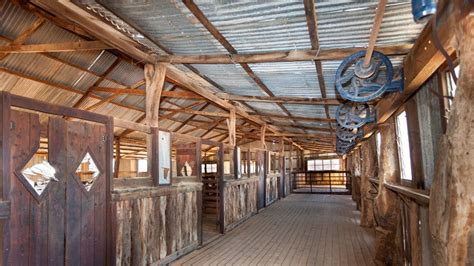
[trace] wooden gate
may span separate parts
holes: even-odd
[[[3,142],[4,146],[9,146],[9,176],[3,176],[3,200],[8,199],[11,206],[9,219],[4,222],[3,235],[3,265],[110,265],[113,259],[112,250],[112,237],[110,227],[110,186],[111,166],[108,162],[111,158],[111,144],[109,140],[112,129],[109,118],[102,119],[105,123],[93,123],[81,121],[69,121],[60,116],[50,117],[41,117],[36,113],[14,110],[9,110],[10,126],[8,137],[3,136],[7,143]],[[61,109],[49,109],[53,106],[42,103],[34,102],[39,104],[36,110],[59,114]],[[23,105],[25,99],[17,96],[12,96],[12,104]],[[38,169],[46,169],[55,171],[55,175],[37,174]]]

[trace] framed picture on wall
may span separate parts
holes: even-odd
[[[170,132],[163,131],[159,131],[158,135],[159,141],[159,159],[158,157],[159,165],[159,185],[171,185],[171,136]]]

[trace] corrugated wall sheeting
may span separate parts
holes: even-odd
[[[438,75],[435,75],[427,81],[415,95],[415,99],[417,108],[421,147],[423,176],[425,189],[429,189],[431,186],[435,172],[435,163],[437,159],[438,150],[437,149],[439,140],[443,134],[442,119],[441,112],[442,108],[440,102],[440,98],[431,91],[439,91]]]

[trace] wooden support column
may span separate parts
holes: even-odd
[[[10,217],[11,210],[10,212],[11,205],[9,200],[10,198],[10,178],[11,174],[10,169],[11,165],[10,160],[10,132],[11,120],[10,116],[11,106],[10,94],[5,92],[0,92],[0,150],[0,169],[1,173],[0,178],[0,233],[5,239],[8,228],[4,225]],[[7,257],[5,253],[10,247],[10,242],[7,237],[8,242],[3,239],[0,242],[0,264],[5,265],[7,264]]]
[[[267,125],[265,123],[261,128],[261,142],[262,148],[266,150],[267,148],[267,146],[265,142],[265,137]]]
[[[430,229],[432,240],[433,257],[432,262],[436,265],[469,265],[474,263],[474,182],[474,142],[472,138],[474,127],[474,60],[474,16],[468,14],[474,10],[472,6],[463,6],[468,4],[464,1],[452,1],[456,6],[454,12],[457,24],[454,29],[456,36],[456,42],[455,46],[459,57],[460,72],[457,85],[456,93],[450,113],[446,133],[440,144],[434,179],[431,188],[429,213]],[[467,14],[463,17],[462,11]]]
[[[118,178],[119,176],[120,164],[121,156],[120,149],[121,151],[120,144],[120,139],[121,138],[117,137],[115,139],[115,157],[114,174],[114,178]]]
[[[352,169],[351,168],[352,178],[352,198],[356,203],[356,207],[359,211],[361,208],[361,192],[360,188],[361,176],[361,155],[360,146],[359,148],[355,148],[351,155]]]
[[[159,185],[159,161],[158,163],[159,154],[158,135],[159,111],[160,99],[164,84],[166,72],[166,67],[161,64],[156,65],[146,64],[144,69],[144,73],[146,85],[146,111],[145,124],[151,127],[151,134],[147,134],[147,148],[148,170],[149,174],[155,185]]]
[[[293,166],[294,168],[293,162],[294,164],[293,157],[293,145],[290,144],[289,157],[289,177],[288,175],[289,181],[289,193],[292,193],[293,191]]]
[[[392,117],[383,124],[379,126],[379,132],[381,135],[380,149],[381,151],[378,163],[378,178],[379,182],[378,189],[378,194],[374,201],[374,214],[377,225],[376,229],[375,252],[375,259],[378,264],[383,265],[403,265],[401,247],[394,239],[400,239],[396,237],[397,229],[400,219],[400,202],[398,196],[394,191],[388,189],[383,185],[386,183],[397,183],[400,173],[399,168],[397,144],[396,139],[394,118]]]
[[[280,146],[279,150],[280,156],[279,155],[280,163],[280,171],[279,190],[279,197],[280,199],[285,197],[286,179],[286,175],[285,170],[286,172],[285,161],[285,148],[284,139],[282,138],[280,138]]]
[[[375,227],[375,222],[374,216],[373,203],[372,186],[369,180],[371,178],[375,178],[375,172],[377,161],[375,139],[374,134],[371,138],[366,141],[361,145],[362,167],[361,179],[360,183],[361,205],[361,214],[360,225],[364,227]]]
[[[235,110],[231,110],[229,114],[229,118],[227,120],[226,119],[228,128],[229,134],[229,143],[231,146],[235,146],[236,144],[236,115]]]

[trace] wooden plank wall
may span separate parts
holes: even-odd
[[[257,199],[258,177],[246,179],[234,180],[225,182],[224,189],[224,221],[225,231],[230,230],[239,224],[243,221],[257,212]]]
[[[279,174],[271,174],[273,175],[268,175],[266,181],[266,204],[267,206],[272,203],[276,200],[278,199],[278,182],[280,177]]]
[[[114,226],[116,237],[116,265],[143,265],[168,263],[176,258],[197,248],[199,242],[198,235],[198,224],[200,212],[198,202],[202,188],[202,184],[189,184],[185,186],[158,188],[154,187],[131,189],[115,189],[112,197],[116,217]]]

